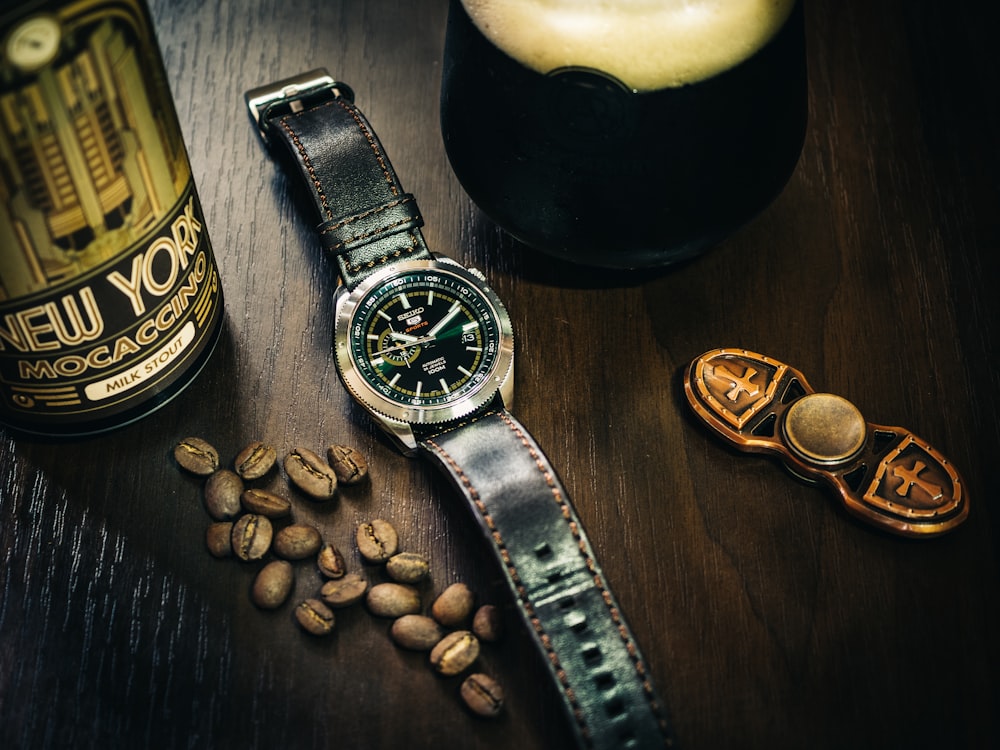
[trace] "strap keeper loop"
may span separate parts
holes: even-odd
[[[342,255],[355,249],[379,240],[389,235],[412,230],[423,226],[423,221],[414,197],[408,193],[385,203],[370,207],[362,211],[333,219],[320,224],[317,228],[323,246],[336,255]]]

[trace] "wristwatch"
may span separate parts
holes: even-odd
[[[513,334],[506,309],[480,272],[429,250],[420,231],[423,221],[413,196],[403,190],[374,131],[353,102],[353,92],[321,69],[246,92],[246,103],[266,145],[287,160],[306,187],[319,216],[318,236],[339,267],[340,283],[335,294],[334,352],[337,370],[347,389],[405,454],[425,456],[443,470],[470,507],[507,580],[519,613],[558,687],[579,747],[599,749],[668,747],[674,744],[666,712],[638,645],[609,586],[564,487],[540,447],[508,410],[513,398]]]

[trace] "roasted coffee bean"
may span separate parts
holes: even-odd
[[[263,609],[274,609],[281,606],[291,593],[294,581],[294,571],[292,566],[289,562],[282,560],[276,560],[265,565],[258,573],[254,581],[251,591],[251,598],[254,604]]]
[[[276,461],[277,455],[275,448],[261,441],[254,441],[241,451],[234,460],[234,466],[236,473],[247,480],[258,479],[268,473],[273,467]]]
[[[361,482],[368,476],[368,464],[363,455],[353,447],[335,444],[330,446],[327,451],[328,462],[335,472],[339,483],[346,485],[353,485]]]
[[[232,555],[231,534],[233,523],[229,521],[222,521],[213,523],[209,526],[206,532],[206,544],[210,553],[215,557],[220,558],[225,558]]]
[[[346,573],[346,565],[343,556],[337,548],[331,544],[326,544],[320,550],[317,556],[317,566],[322,575],[328,578],[333,579],[342,578]]]
[[[326,635],[332,631],[335,623],[335,616],[332,610],[319,600],[310,598],[302,602],[296,607],[295,614],[296,619],[302,628],[313,635]]]
[[[305,524],[293,524],[279,530],[274,536],[272,547],[273,552],[283,558],[290,560],[299,560],[316,555],[322,545],[322,539],[320,533],[315,527]]]
[[[473,624],[472,628],[474,633],[481,641],[492,642],[499,640],[502,635],[503,629],[502,620],[498,608],[493,605],[483,605],[477,609],[473,618]]]
[[[435,600],[431,607],[431,614],[435,620],[447,627],[457,627],[464,624],[472,613],[474,602],[474,593],[463,583],[455,583],[446,588]]]
[[[370,612],[375,616],[382,617],[397,618],[407,614],[415,614],[420,611],[421,605],[418,591],[414,587],[396,583],[383,583],[373,586],[368,592],[366,602]]]
[[[415,614],[408,614],[400,617],[393,622],[390,631],[390,636],[396,644],[403,648],[419,651],[429,651],[442,639],[444,632],[443,628],[431,618],[423,615]]]
[[[231,541],[234,554],[243,561],[259,560],[266,554],[271,544],[273,531],[271,523],[266,517],[255,514],[247,514],[240,517],[233,525],[231,537]]]
[[[423,556],[415,553],[403,552],[391,557],[386,564],[386,570],[389,576],[394,580],[401,583],[416,583],[427,577],[430,569],[428,560]]]
[[[212,518],[218,521],[234,519],[242,512],[240,496],[244,489],[242,479],[232,471],[225,469],[220,469],[209,476],[204,488],[204,497],[206,510]]]
[[[361,555],[370,562],[377,563],[383,563],[396,554],[398,547],[398,538],[396,530],[389,522],[381,519],[376,519],[368,523],[359,525],[356,535],[357,546]]]
[[[188,437],[178,442],[174,449],[174,457],[178,464],[186,470],[200,476],[207,476],[219,469],[219,455],[217,450],[205,440],[195,437]]]
[[[287,455],[283,464],[286,472],[292,483],[302,491],[314,499],[319,500],[328,500],[334,498],[337,487],[337,478],[335,472],[320,456],[305,448],[296,448]]]
[[[243,490],[240,497],[242,506],[249,512],[265,516],[272,519],[287,517],[291,512],[291,502],[287,499],[267,490],[252,488]]]
[[[439,674],[446,676],[456,676],[471,666],[479,656],[480,646],[478,639],[472,632],[466,630],[452,631],[435,645],[430,654],[430,663]]]
[[[489,718],[497,716],[503,708],[504,700],[504,693],[501,685],[493,678],[482,673],[475,673],[468,676],[463,682],[460,689],[461,697],[468,708],[478,715]]]
[[[356,603],[363,598],[368,589],[368,582],[356,573],[348,573],[341,578],[329,581],[322,586],[320,593],[324,601],[332,607],[337,608],[347,607]]]

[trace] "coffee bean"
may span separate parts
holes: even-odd
[[[494,679],[487,675],[480,673],[475,673],[468,676],[463,682],[460,689],[461,696],[467,707],[477,715],[489,718],[497,716],[503,708],[504,700],[504,693],[501,685]]]
[[[356,536],[357,545],[360,553],[367,561],[375,563],[384,563],[396,553],[398,548],[398,538],[396,530],[389,522],[381,519],[376,519],[369,523],[358,525]]]
[[[403,552],[391,557],[386,564],[386,570],[389,576],[394,580],[401,583],[416,583],[426,578],[429,573],[429,561],[423,556],[415,553]]]
[[[210,553],[215,557],[220,558],[232,556],[231,533],[233,523],[229,521],[221,521],[213,523],[209,526],[206,532],[206,544]]]
[[[438,622],[447,627],[457,627],[465,623],[471,615],[474,603],[474,593],[463,583],[455,583],[446,588],[435,600],[431,607],[431,614]]]
[[[400,617],[393,622],[390,631],[390,635],[394,642],[403,648],[419,651],[429,651],[440,641],[444,634],[442,627],[430,617],[417,614],[408,614]]]
[[[313,635],[326,635],[332,631],[335,623],[335,616],[332,610],[319,600],[310,598],[297,605],[295,612],[296,619],[302,628]]]
[[[498,608],[493,605],[483,605],[477,609],[473,618],[473,631],[481,641],[492,642],[499,640],[503,632],[503,626],[501,617]]]
[[[334,579],[341,578],[346,574],[346,565],[343,556],[337,548],[331,544],[326,544],[320,550],[317,556],[317,566],[322,575],[328,578]]]
[[[335,608],[347,607],[359,601],[364,597],[368,587],[368,582],[356,573],[348,573],[341,578],[329,581],[322,586],[320,593],[326,603]]]
[[[272,525],[266,517],[255,514],[247,514],[240,517],[233,525],[231,537],[232,548],[236,556],[243,561],[260,560],[267,552],[272,542]]]
[[[188,437],[178,442],[174,449],[174,457],[178,464],[187,471],[200,476],[207,476],[219,469],[219,455],[217,450],[205,440],[195,437]]]
[[[353,447],[337,444],[329,446],[327,453],[328,462],[335,472],[339,483],[347,485],[353,485],[361,482],[368,476],[368,464],[363,455]]]
[[[232,471],[225,469],[220,469],[211,474],[206,482],[204,490],[204,497],[206,510],[212,518],[218,521],[235,519],[241,512],[242,508],[240,498],[243,488],[242,479]]]
[[[276,560],[265,565],[258,573],[254,581],[251,591],[251,598],[254,604],[263,609],[274,609],[282,605],[291,593],[294,581],[294,573],[292,565],[288,562],[283,560]]]
[[[382,583],[374,586],[369,590],[366,601],[370,612],[375,616],[382,617],[397,618],[407,614],[415,614],[420,611],[421,605],[418,591],[414,587],[396,583]]]
[[[328,500],[333,498],[336,492],[337,484],[337,478],[335,472],[323,459],[313,452],[304,448],[296,448],[287,455],[283,464],[288,477],[295,486],[314,499],[319,500]]]
[[[275,448],[260,441],[254,441],[241,451],[234,460],[234,466],[237,474],[247,480],[258,479],[268,473],[274,466],[277,456]]]
[[[274,537],[272,548],[276,555],[289,560],[299,560],[316,555],[322,544],[322,539],[320,533],[315,527],[304,524],[293,524],[279,530]]]
[[[452,631],[435,645],[430,654],[430,663],[439,674],[446,676],[456,676],[471,666],[479,656],[480,646],[478,639],[472,632],[466,630]]]
[[[267,490],[252,488],[243,490],[240,497],[242,506],[249,512],[265,516],[272,519],[281,518],[287,516],[291,513],[291,502],[287,499]]]

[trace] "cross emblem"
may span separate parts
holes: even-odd
[[[749,381],[758,373],[753,367],[747,367],[742,376],[738,376],[730,370],[724,365],[717,365],[714,369],[714,374],[719,377],[727,379],[731,381],[732,385],[731,389],[725,395],[731,402],[736,402],[741,393],[746,393],[748,397],[753,397],[759,394],[759,388]]]
[[[928,481],[922,480],[919,476],[927,467],[923,461],[916,460],[912,469],[907,469],[901,466],[894,467],[893,472],[894,476],[902,480],[902,484],[896,490],[896,494],[901,497],[907,497],[913,486],[917,486],[929,495],[932,499],[937,499],[942,496],[943,492],[941,487]]]

